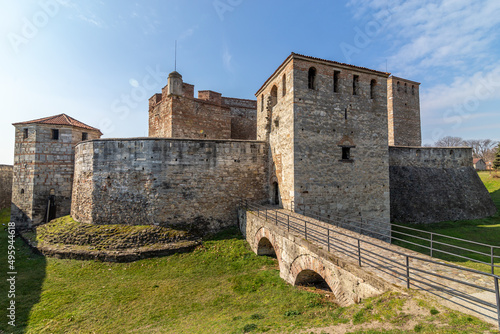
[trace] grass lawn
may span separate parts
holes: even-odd
[[[445,222],[430,224],[399,224],[431,232],[474,241],[495,246],[500,246],[500,219],[499,210],[494,216],[482,219]],[[494,177],[496,173],[483,172],[479,172],[479,176],[490,193],[495,205],[500,209],[500,178]],[[435,251],[432,256],[438,257],[451,262],[487,272],[491,272],[491,266],[460,258]],[[434,244],[434,247],[449,252],[453,252],[468,257],[485,262],[490,263],[490,256],[485,256],[471,252],[463,251],[452,247]],[[478,251],[487,254],[491,254],[491,248],[461,242],[435,236],[434,240],[444,242]],[[427,254],[429,254],[429,250],[414,245],[410,245],[400,241],[394,241],[395,244]],[[407,240],[427,246],[430,246],[430,242],[408,237],[402,237]],[[430,236],[426,233],[414,233],[416,235],[427,238]],[[495,249],[495,255],[500,256],[500,249]],[[500,275],[500,268],[496,268],[495,273]],[[494,263],[500,265],[500,257]],[[394,232],[393,236],[400,237],[402,236]],[[395,226],[394,230],[401,230]],[[403,230],[406,234],[408,231]]]
[[[298,332],[302,329],[320,328],[348,328],[348,331],[362,333],[369,327],[371,333],[452,333],[476,333],[491,329],[491,326],[471,317],[441,307],[412,293],[408,294],[388,293],[347,308],[340,308],[333,303],[327,293],[315,293],[313,288],[300,288],[288,285],[279,277],[277,260],[253,254],[237,230],[231,229],[217,235],[192,252],[128,263],[106,263],[91,261],[65,260],[34,255],[18,238],[16,242],[16,328],[7,325],[5,311],[8,304],[7,297],[0,298],[0,333],[195,333]],[[2,228],[0,232],[1,272],[6,274],[7,232]],[[5,225],[9,219],[8,209],[0,212],[0,222]],[[6,297],[7,283],[4,278],[0,282],[0,291]]]

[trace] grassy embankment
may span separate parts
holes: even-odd
[[[427,231],[445,235],[474,241],[486,244],[500,247],[500,215],[498,210],[494,216],[482,219],[444,222],[432,224],[420,224],[416,225],[404,224],[400,224],[407,226],[416,228]],[[500,209],[500,178],[496,177],[494,172],[479,172],[479,176],[490,193],[495,205]],[[461,265],[491,273],[491,266],[445,254],[438,251],[434,251],[433,256]],[[461,255],[488,263],[490,263],[491,256],[485,256],[472,252],[464,251],[453,247],[440,245],[434,242],[433,248],[449,252],[457,253]],[[491,248],[462,242],[440,237],[434,237],[434,241],[447,243],[489,254],[491,253]],[[406,244],[399,241],[394,242],[394,243],[429,255],[430,251],[418,246]],[[430,242],[408,237],[402,237],[407,240],[430,247]],[[429,233],[424,233],[410,232],[402,230],[406,233],[413,233],[418,236],[429,238]],[[500,248],[493,251],[499,258],[495,260],[496,265],[500,265]],[[500,268],[496,268],[495,273],[500,275]],[[401,238],[401,234],[393,233],[394,236]],[[395,227],[394,230],[400,230]]]
[[[425,333],[475,333],[490,329],[491,326],[470,317],[433,304],[418,296],[390,293],[364,301],[360,304],[345,308],[336,306],[328,293],[318,294],[314,290],[289,286],[280,278],[276,259],[253,255],[237,230],[232,229],[207,240],[193,252],[129,263],[108,263],[47,258],[33,254],[20,240],[16,240],[16,328],[8,327],[5,314],[8,301],[5,297],[8,286],[5,279],[0,280],[0,332],[13,333],[198,333],[297,332],[301,329],[329,327],[328,332],[337,332],[342,329],[354,332],[370,329],[370,333],[381,331],[388,333],[418,332]],[[7,232],[0,228],[1,271],[6,274]],[[0,213],[1,224],[6,224],[9,219],[8,209]]]

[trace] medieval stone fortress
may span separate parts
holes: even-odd
[[[389,222],[428,222],[486,217],[495,213],[495,205],[473,169],[471,148],[437,148],[421,147],[419,83],[370,69],[292,53],[284,61],[256,92],[257,101],[223,97],[214,91],[200,91],[194,98],[194,86],[183,81],[179,73],[171,72],[166,87],[149,99],[149,138],[100,139],[101,132],[64,114],[15,124],[16,135],[11,219],[21,228],[28,228],[68,214],[81,223],[106,224],[148,224],[164,226],[194,226],[201,231],[213,231],[235,223],[237,203],[242,199],[262,203],[267,202],[290,210],[309,209],[326,216],[362,219],[381,231],[387,228]]]

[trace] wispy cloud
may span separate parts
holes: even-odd
[[[200,26],[196,25],[182,32],[178,38],[178,40],[183,40],[192,36],[198,28]]]
[[[362,19],[374,11],[375,15],[380,12],[389,9],[392,14],[387,30],[387,38],[393,41],[392,55],[388,59],[392,69],[400,75],[413,75],[437,67],[453,68],[462,70],[466,68],[478,69],[473,66],[492,58],[489,50],[498,35],[497,31],[500,24],[500,1],[442,0],[438,1],[422,0],[350,0],[348,5],[353,8],[356,18]]]
[[[229,51],[228,47],[226,45],[223,50],[222,59],[225,69],[230,72],[234,72],[232,61],[233,56],[232,55]]]

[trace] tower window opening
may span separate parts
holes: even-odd
[[[88,133],[87,132],[83,132],[82,135],[82,141],[84,141],[88,139]]]
[[[310,67],[308,73],[308,88],[314,90],[315,88],[316,70],[314,67]]]
[[[407,93],[407,85],[405,82],[404,87],[404,92]]]
[[[333,90],[335,93],[339,92],[339,79],[340,71],[334,71],[333,84]]]
[[[354,75],[353,78],[353,90],[352,94],[354,95],[358,95],[359,76],[358,75]]]
[[[24,128],[23,131],[23,138],[26,139],[28,138],[28,128]]]
[[[399,92],[401,88],[400,87],[400,83],[398,80],[397,85],[397,91]]]
[[[21,189],[21,195],[25,193],[24,189]]]
[[[54,140],[58,140],[59,138],[59,129],[53,129],[51,130],[52,132],[52,139]]]
[[[264,111],[264,94],[262,94],[261,97],[261,112]]]
[[[373,99],[375,98],[375,92],[376,80],[372,79],[370,83],[370,98]]]
[[[415,87],[416,86],[412,85],[412,95],[415,95]]]
[[[274,85],[271,90],[271,94],[272,102],[271,106],[273,107],[277,104],[278,100],[278,91],[276,85]]]
[[[342,147],[342,160],[350,160],[350,147]]]

